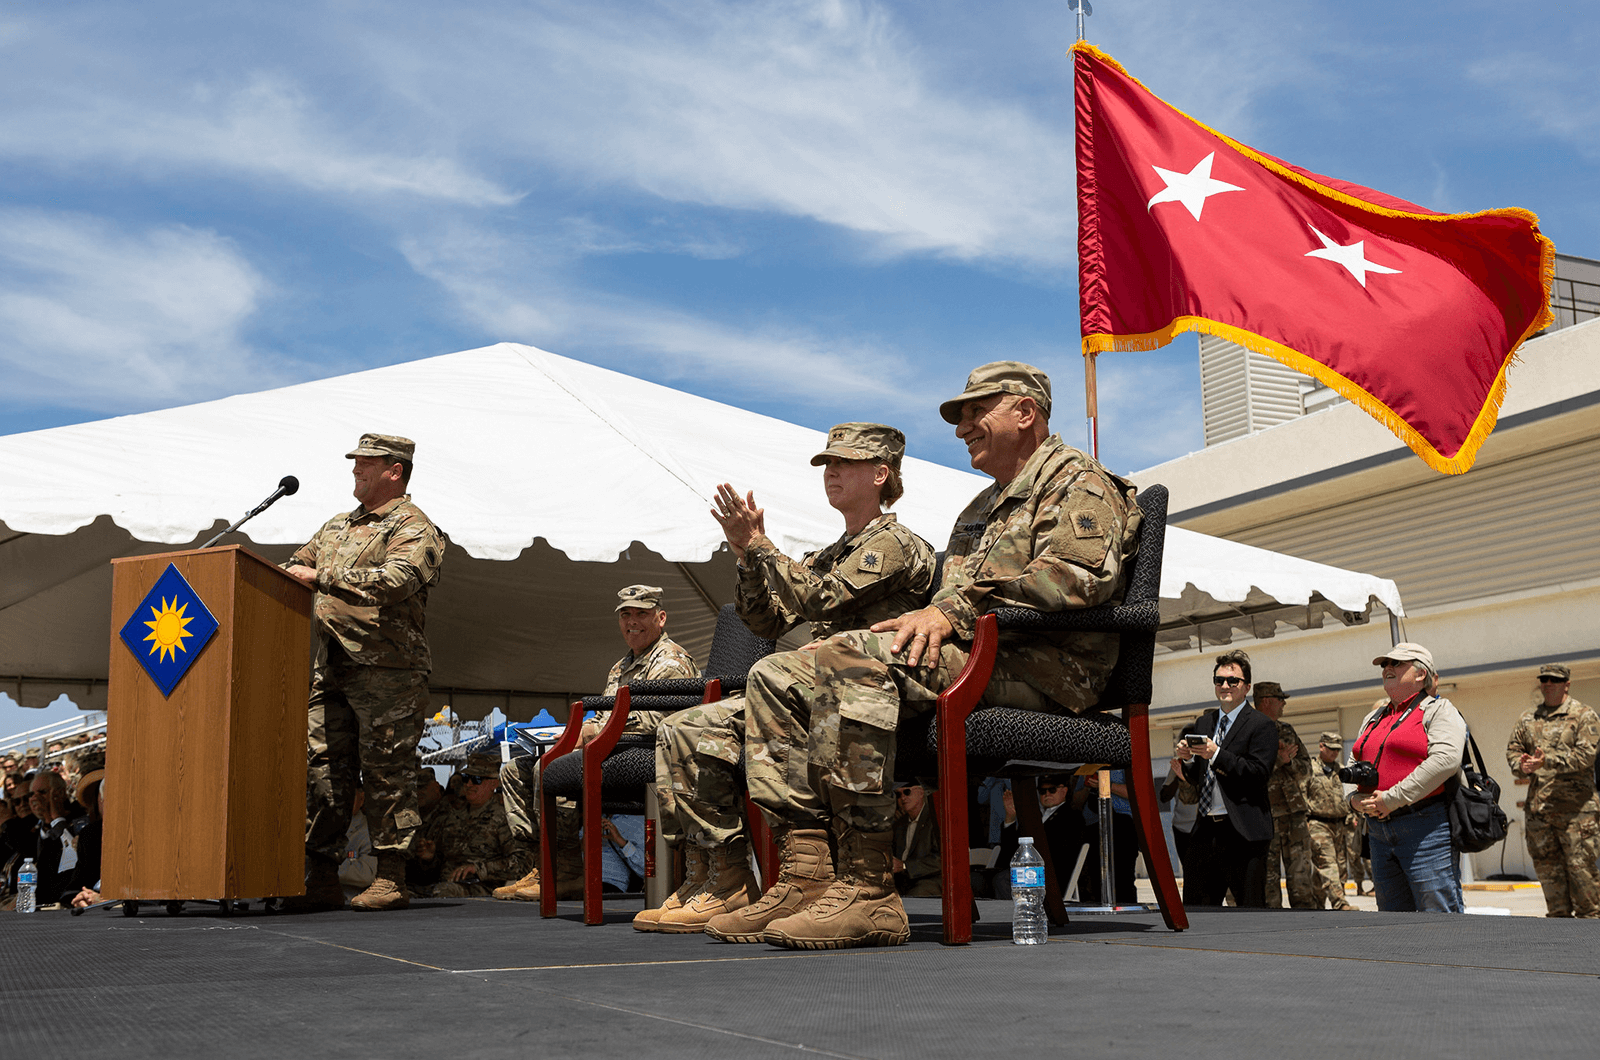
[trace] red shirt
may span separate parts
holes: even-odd
[[[1422,692],[1404,708],[1399,708],[1391,701],[1358,739],[1354,747],[1354,755],[1358,760],[1376,761],[1381,789],[1387,791],[1403,780],[1419,767],[1428,754],[1428,737],[1423,725]],[[1426,799],[1440,794],[1445,786],[1442,782]],[[1362,787],[1360,791],[1369,792],[1374,789]]]

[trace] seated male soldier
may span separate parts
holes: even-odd
[[[512,836],[502,801],[498,798],[500,763],[496,753],[471,754],[462,772],[465,778],[464,805],[448,809],[435,834],[437,838],[426,838],[420,842],[418,854],[440,864],[440,880],[432,889],[432,897],[488,896],[493,888],[523,876],[529,868],[530,852]]]
[[[764,518],[751,492],[742,498],[730,483],[720,486],[714,515],[740,564],[735,606],[742,621],[755,635],[775,639],[804,622],[811,622],[812,650],[822,638],[918,608],[929,599],[936,562],[932,547],[886,511],[903,493],[900,470],[906,440],[898,429],[877,423],[844,423],[831,428],[826,449],[811,458],[811,465],[824,467],[822,480],[830,505],[839,511],[846,527],[838,541],[797,561],[781,554],[764,532]],[[723,941],[758,941],[773,908],[797,908],[803,897],[819,895],[832,881],[831,859],[826,833],[802,837],[781,826],[775,831],[781,859],[780,877],[762,900],[748,865],[749,848],[740,771],[744,740],[744,698],[738,695],[671,715],[657,731],[657,787],[665,838],[682,842],[687,868],[685,883],[658,909],[645,910],[634,918],[636,930],[695,933],[721,917]]]
[[[746,773],[752,800],[783,827],[818,836],[832,828],[839,849],[834,882],[821,897],[765,925],[764,940],[783,947],[816,949],[905,943],[910,929],[891,875],[895,736],[902,716],[929,711],[967,662],[979,614],[1002,605],[1052,611],[1093,606],[1120,599],[1140,519],[1134,487],[1049,432],[1050,388],[1046,374],[1019,362],[996,362],[974,370],[963,393],[939,407],[966,446],[973,466],[996,480],[962,512],[949,540],[941,585],[929,606],[860,631],[836,634],[813,650],[774,654],[752,668],[747,691]],[[984,702],[1028,709],[1081,712],[1093,707],[1115,664],[1119,643],[1115,633],[1007,633]]]
[[[619,591],[616,612],[621,633],[629,650],[608,673],[603,695],[615,695],[621,685],[639,681],[700,677],[700,669],[688,652],[666,635],[667,613],[662,605],[663,589],[657,586],[631,585]],[[499,768],[500,784],[512,833],[533,858],[526,875],[493,891],[497,899],[535,901],[541,896],[538,865],[538,759],[523,757],[512,759]],[[581,896],[579,816],[574,807],[558,814],[555,831],[561,862],[575,874],[558,881],[558,897]],[[624,733],[653,733],[667,712],[630,710]],[[584,742],[599,730],[586,722]]]

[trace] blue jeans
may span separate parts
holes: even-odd
[[[1447,804],[1442,801],[1391,820],[1368,819],[1372,872],[1378,909],[1382,911],[1423,911],[1460,913],[1464,911],[1459,872],[1459,856],[1452,844]]]

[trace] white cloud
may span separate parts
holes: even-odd
[[[1548,52],[1507,51],[1469,66],[1470,77],[1513,105],[1516,120],[1561,140],[1587,158],[1600,157],[1600,100],[1594,91],[1594,48],[1600,45],[1600,33],[1573,27],[1568,35]]]
[[[90,216],[0,209],[0,355],[11,400],[41,400],[113,411],[208,397],[260,383],[264,370],[240,335],[242,326],[255,311],[268,285],[231,243],[213,233],[172,224],[133,232]]]
[[[725,390],[769,396],[778,393],[797,403],[827,404],[848,393],[882,408],[926,410],[932,398],[907,356],[869,341],[830,337],[800,326],[781,323],[760,327],[740,327],[644,301],[572,287],[562,278],[567,268],[560,252],[539,241],[520,243],[498,233],[457,224],[428,239],[408,239],[401,248],[412,267],[453,294],[463,316],[494,337],[538,345],[641,376],[667,382],[716,378]]]

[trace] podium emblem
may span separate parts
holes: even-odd
[[[169,696],[218,629],[218,622],[174,564],[169,564],[120,631],[121,639],[164,696]]]

